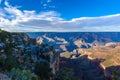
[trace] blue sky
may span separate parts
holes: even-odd
[[[66,32],[81,32],[88,31],[86,32],[103,31],[120,31],[120,0],[0,0],[0,28],[1,28],[8,31],[15,32],[19,32],[24,31],[22,32],[47,31]]]

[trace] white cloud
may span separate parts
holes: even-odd
[[[14,31],[16,32],[25,31],[29,32],[28,31],[59,31],[65,32],[63,31],[120,31],[120,14],[108,15],[109,16],[92,17],[88,17],[74,18],[70,20],[66,20],[60,17],[60,14],[54,11],[52,11],[36,13],[36,11],[31,11],[25,10],[21,11],[18,7],[14,7],[10,5],[6,0],[5,3],[6,7],[2,8],[0,8],[0,28],[1,28],[8,31]]]
[[[51,0],[41,0],[41,5],[43,9],[50,9],[48,8],[54,9],[55,7],[55,5],[51,3],[53,3],[53,1]]]

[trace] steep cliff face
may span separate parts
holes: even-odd
[[[87,56],[88,55],[81,56],[78,58],[71,59],[69,58],[64,58],[67,56],[62,55],[60,59],[60,69],[64,68],[63,67],[63,66],[70,69],[71,69],[75,70],[73,71],[74,73],[73,78],[75,76],[79,78],[80,79],[81,78],[83,80],[107,80],[107,76],[106,78],[104,71],[105,73],[105,69],[100,65],[102,64],[100,64],[102,60],[100,59],[92,59]]]

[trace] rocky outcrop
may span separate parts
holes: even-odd
[[[54,42],[55,40],[51,38],[46,36],[47,35],[43,35],[43,38],[47,39],[49,43],[50,42]]]
[[[76,40],[74,43],[77,47],[78,45],[78,48],[90,48],[90,45],[83,40],[81,39]]]
[[[37,45],[38,44],[42,44],[43,42],[43,38],[41,37],[37,37],[36,40]]]
[[[107,47],[114,48],[118,46],[120,46],[120,43],[118,42],[108,42],[110,43],[106,43],[105,46]]]

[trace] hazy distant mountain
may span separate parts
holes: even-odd
[[[41,41],[55,46],[56,49],[61,49],[63,51],[68,51],[70,52],[74,50],[75,49],[80,48],[84,48],[97,47],[105,45],[110,46],[114,46],[117,44],[113,44],[110,42],[120,42],[120,33],[118,32],[68,32],[70,33],[66,32],[28,32],[27,34],[31,37],[29,38],[34,38],[36,39],[41,38],[38,40],[43,40]]]

